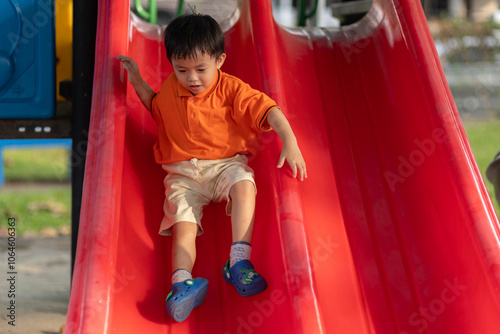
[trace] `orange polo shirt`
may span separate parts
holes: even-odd
[[[277,106],[273,100],[263,93],[253,89],[247,84],[235,77],[218,70],[213,83],[203,92],[195,96],[188,90],[182,87],[173,73],[163,82],[160,91],[151,97],[149,107],[158,128],[158,139],[154,146],[155,161],[159,164],[163,164],[189,160],[193,158],[214,160],[233,156],[238,153],[245,154],[258,144],[258,132],[270,130],[266,119],[270,110]]]

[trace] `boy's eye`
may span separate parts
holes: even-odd
[[[187,72],[185,71],[187,70],[178,70],[178,72],[183,73]]]
[[[206,71],[206,69],[200,69],[197,71],[202,72]]]

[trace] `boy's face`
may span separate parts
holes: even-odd
[[[172,59],[172,65],[177,78],[182,86],[190,91],[194,95],[202,93],[210,86],[214,79],[218,69],[222,66],[226,57],[226,54],[222,54],[217,60],[206,53],[202,55],[199,52],[198,55],[194,58],[179,59],[175,58]]]

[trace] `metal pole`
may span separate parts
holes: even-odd
[[[98,0],[74,0],[73,23],[73,72],[72,105],[73,110],[72,121],[72,148],[71,159],[72,181],[72,243],[71,247],[72,267],[72,274],[74,269],[77,245],[82,196],[86,154],[90,117],[94,66],[97,19]]]

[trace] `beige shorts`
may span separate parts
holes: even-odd
[[[251,181],[255,185],[253,170],[248,165],[246,156],[237,154],[233,157],[217,160],[199,160],[195,158],[188,161],[183,161],[162,165],[163,169],[169,173],[164,180],[165,189],[164,216],[159,231],[159,235],[172,235],[172,227],[175,223],[183,221],[196,223],[199,227],[198,235],[204,233],[200,222],[203,215],[203,207],[211,202],[227,201],[226,210],[227,215],[231,215],[231,205],[229,193],[232,186],[238,182],[245,180]]]

